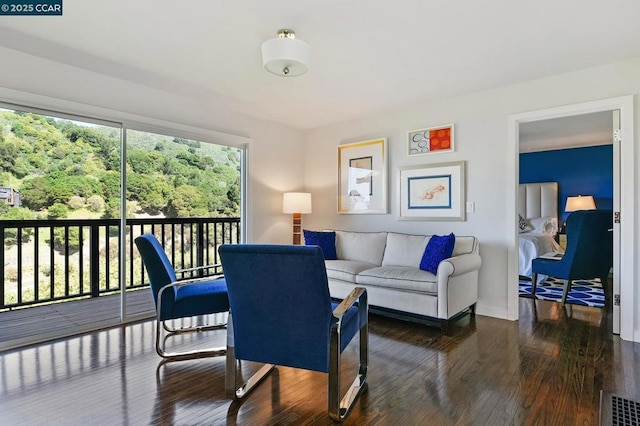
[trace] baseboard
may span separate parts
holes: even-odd
[[[478,315],[487,316],[500,319],[510,320],[507,309],[484,304],[478,302],[476,306],[476,312]]]

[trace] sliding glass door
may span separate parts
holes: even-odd
[[[135,238],[144,233],[151,233],[159,240],[175,269],[180,270],[202,266],[219,264],[217,248],[224,243],[238,243],[241,238],[240,216],[241,196],[241,163],[242,153],[240,149],[193,140],[142,131],[127,129],[126,134],[126,222],[123,238],[129,269],[123,279],[126,285],[129,302],[125,304],[125,318],[134,319],[144,314],[144,305],[134,290],[143,287],[146,296],[147,276],[134,242]],[[202,271],[177,274],[179,278],[193,278],[208,274],[222,273],[219,265]]]
[[[151,316],[154,310],[146,275],[133,241],[141,233],[153,233],[162,244],[176,270],[218,263],[217,247],[223,243],[241,242],[242,170],[243,149],[144,131],[127,129],[120,123],[17,106],[0,104],[0,238],[3,244],[0,253],[0,319],[11,318],[12,326],[0,327],[0,349],[15,346],[11,342],[37,341]],[[21,317],[15,313],[23,308],[42,309],[55,305],[67,312],[60,317],[74,318],[67,323],[40,314]],[[191,274],[179,274],[179,278],[190,278]],[[206,272],[221,272],[220,266]],[[23,320],[38,317],[39,322]]]

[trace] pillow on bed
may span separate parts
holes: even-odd
[[[522,233],[530,231],[533,229],[529,224],[526,219],[524,219],[519,213],[519,223],[518,225],[519,229],[519,233]]]
[[[532,228],[533,232],[551,235],[557,234],[558,230],[558,223],[557,218],[551,217],[540,217],[528,219]]]

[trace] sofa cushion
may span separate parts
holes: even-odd
[[[396,233],[388,233],[386,245],[382,262],[382,266],[405,266],[418,268],[426,246],[431,236],[411,235]]]
[[[391,288],[402,290],[416,291],[433,295],[437,294],[437,277],[432,273],[418,269],[414,267],[400,266],[382,266],[366,270],[357,275],[356,280],[356,284],[369,285]]]
[[[385,248],[387,236],[387,232],[362,232],[336,231],[336,249],[338,259],[363,262],[380,266],[381,264]]]
[[[455,235],[451,232],[449,235],[441,236],[435,235],[431,237],[424,251],[420,265],[420,269],[436,274],[440,262],[445,259],[451,257],[454,249],[455,241]]]
[[[370,263],[345,260],[325,260],[325,264],[328,278],[333,279],[351,282],[356,282],[356,275],[365,270],[378,266]]]
[[[326,232],[303,230],[304,235],[305,245],[316,245],[320,247],[323,253],[325,260],[333,260],[337,259],[336,248],[335,244],[336,236],[335,232],[330,231]]]

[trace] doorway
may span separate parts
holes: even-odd
[[[622,97],[517,114],[509,116],[509,149],[513,159],[512,179],[508,184],[507,211],[512,214],[513,224],[508,231],[514,237],[509,248],[508,281],[510,283],[508,291],[508,309],[510,319],[518,319],[518,294],[517,281],[518,269],[517,265],[518,249],[516,227],[517,221],[516,206],[519,177],[519,152],[521,125],[551,119],[565,117],[573,117],[591,113],[620,111],[620,132],[619,151],[614,150],[614,155],[620,159],[618,170],[619,179],[615,179],[614,188],[619,188],[619,192],[614,191],[614,211],[619,211],[622,216],[627,211],[627,220],[614,224],[614,297],[616,301],[614,313],[614,332],[618,332],[624,340],[633,340],[634,296],[633,244],[634,218],[633,195],[635,191],[635,183],[633,179],[633,96]]]

